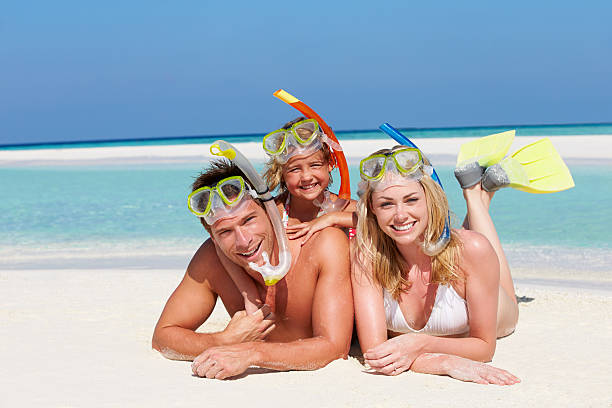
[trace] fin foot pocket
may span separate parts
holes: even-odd
[[[480,182],[482,178],[485,171],[485,168],[479,165],[475,160],[474,162],[468,162],[462,165],[455,168],[454,174],[460,185],[462,189],[468,188],[473,186]]]

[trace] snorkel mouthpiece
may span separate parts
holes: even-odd
[[[227,158],[239,167],[255,190],[258,197],[263,203],[269,218],[273,226],[279,250],[279,263],[275,266],[271,265],[269,256],[267,252],[263,251],[262,256],[264,263],[261,267],[253,262],[249,262],[249,267],[262,275],[265,285],[272,286],[282,279],[288,272],[291,265],[291,254],[288,247],[288,241],[281,220],[279,213],[266,183],[257,172],[248,159],[237,149],[229,143],[222,140],[218,140],[211,145],[210,151],[213,155]]]
[[[424,252],[429,256],[434,256],[440,253],[447,245],[450,240],[450,214],[448,214],[445,223],[444,228],[438,240],[424,248]],[[409,139],[397,130],[387,123],[383,123],[379,128],[401,145],[407,146],[418,149],[418,147]],[[441,182],[433,166],[431,166],[431,176],[434,181],[438,183],[443,190],[444,190]]]

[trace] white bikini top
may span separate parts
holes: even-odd
[[[442,336],[462,334],[469,331],[469,326],[466,301],[457,294],[452,285],[445,285],[439,284],[437,290],[434,305],[430,316],[425,326],[420,330],[416,330],[410,327],[406,321],[397,301],[383,288],[383,292],[387,329],[399,333],[420,333],[438,336]]]

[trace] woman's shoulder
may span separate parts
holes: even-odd
[[[482,264],[484,260],[490,257],[496,258],[497,256],[491,244],[485,236],[478,232],[464,229],[455,230],[461,242],[461,254],[459,260],[459,266],[465,276],[477,271],[481,268],[477,267]]]
[[[478,232],[470,230],[460,229],[456,229],[455,232],[461,242],[462,249],[462,253],[467,256],[481,256],[486,254],[493,250],[493,248],[488,240],[485,236]]]

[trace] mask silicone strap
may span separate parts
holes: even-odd
[[[407,146],[418,149],[418,147],[409,139],[397,130],[387,123],[383,123],[379,128],[401,145]],[[434,246],[433,252],[439,253],[446,245],[450,239],[450,214],[446,218],[444,229],[440,237]],[[438,183],[443,190],[443,186],[435,169],[432,165],[432,179]]]

